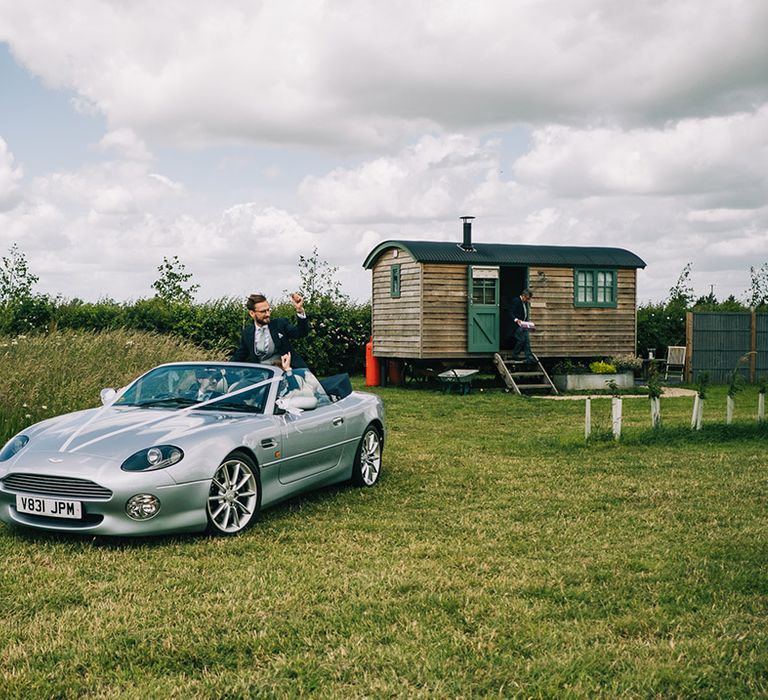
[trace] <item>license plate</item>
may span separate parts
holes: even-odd
[[[82,519],[82,502],[65,500],[43,498],[20,495],[16,495],[16,510],[22,513],[72,519]]]

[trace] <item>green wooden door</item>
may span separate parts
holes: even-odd
[[[499,348],[500,309],[499,300],[499,267],[468,266],[468,287],[469,291],[468,308],[468,352],[498,352]]]

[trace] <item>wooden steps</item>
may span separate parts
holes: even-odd
[[[544,368],[538,360],[533,363],[523,360],[517,360],[494,353],[494,363],[508,390],[520,395],[538,393],[559,394]]]

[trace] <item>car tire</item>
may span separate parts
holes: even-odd
[[[383,442],[380,430],[373,425],[369,425],[365,430],[361,438],[354,460],[352,472],[352,482],[355,486],[370,487],[376,484],[381,473]]]
[[[212,479],[206,504],[206,512],[208,523],[208,532],[217,535],[235,535],[243,531],[258,518],[261,505],[261,487],[259,470],[252,458],[245,453],[236,451],[227,456],[218,467]]]

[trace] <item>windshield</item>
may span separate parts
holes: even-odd
[[[197,364],[178,364],[155,368],[141,378],[116,401],[114,405],[147,407],[182,408],[223,396],[271,378],[276,373],[273,369],[257,366],[250,367]],[[269,383],[226,398],[200,408],[212,410],[229,410],[253,413],[263,413],[269,390]]]

